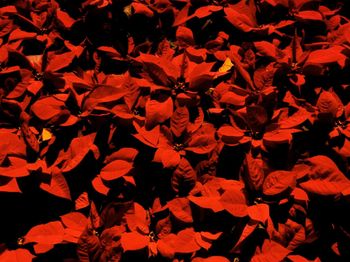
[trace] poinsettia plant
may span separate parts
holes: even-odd
[[[0,261],[109,261],[159,261],[190,262],[265,261],[273,262],[316,261],[350,261],[350,218],[347,211],[350,207],[350,89],[349,76],[350,40],[349,3],[344,1],[300,0],[170,0],[138,1],[92,0],[77,1],[55,0],[5,0],[0,2],[0,197],[2,205],[0,244]]]

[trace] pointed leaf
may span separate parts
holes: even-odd
[[[186,129],[189,122],[189,112],[186,106],[182,107],[179,106],[175,111],[172,116],[170,121],[170,125],[172,133],[177,137],[180,137]]]
[[[128,233],[126,232],[127,233],[123,233],[121,237],[121,245],[124,251],[134,251],[141,250],[147,247],[149,242],[149,240],[148,236],[145,236],[140,234],[136,232],[132,232]]]
[[[25,242],[23,243],[33,243],[31,242],[42,244],[56,244],[62,242],[64,233],[64,229],[61,222],[57,221],[53,222],[50,222],[46,224],[42,224],[34,227],[30,229],[26,235],[24,236]]]
[[[100,173],[101,178],[106,181],[116,180],[117,179],[127,174],[131,171],[132,167],[132,163],[122,160],[115,160],[103,167]]]

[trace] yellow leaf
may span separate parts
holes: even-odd
[[[224,73],[230,70],[234,65],[230,59],[231,58],[227,57],[223,65],[219,68],[218,72],[223,73]]]
[[[52,138],[52,134],[48,129],[44,128],[43,127],[42,136],[42,141],[46,141],[51,139]]]

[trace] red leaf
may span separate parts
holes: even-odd
[[[173,83],[175,83],[180,73],[178,68],[174,65],[164,58],[159,57],[147,54],[145,54],[141,53],[139,57],[138,56],[137,61],[139,61],[144,65],[144,69],[155,83],[158,84],[165,86],[169,86]]]
[[[202,231],[201,233],[200,233],[203,239],[207,241],[213,241],[218,239],[223,233],[221,232],[214,233]]]
[[[189,75],[189,88],[193,91],[205,91],[209,89],[212,85],[212,82],[214,78],[214,73],[210,71],[213,66],[213,63],[201,63],[194,67],[190,74]]]
[[[50,71],[55,72],[59,70],[63,69],[69,66],[73,61],[76,55],[75,52],[65,52],[67,53],[60,54],[56,54],[51,57],[51,59],[49,59],[48,65],[46,69],[46,71]]]
[[[187,128],[187,132],[191,134],[195,133],[202,125],[204,120],[204,114],[202,109],[200,108],[199,107],[198,112],[199,114],[193,122],[190,121],[188,124]]]
[[[53,172],[49,183],[42,182],[40,185],[40,188],[45,191],[49,193],[58,197],[66,199],[71,200],[71,196],[69,187],[66,180],[62,174],[61,172]]]
[[[306,121],[311,117],[311,114],[309,112],[302,108],[301,107],[298,111],[289,117],[279,122],[280,127],[286,129],[293,128],[298,126],[302,124]]]
[[[108,55],[108,57],[112,58],[113,59],[122,59],[122,56],[115,48],[107,46],[101,46],[97,48],[99,49],[98,50],[102,52],[103,52]],[[110,83],[108,84],[112,85],[114,84]]]
[[[127,225],[130,231],[138,231],[138,232],[146,235],[149,234],[149,221],[147,213],[145,209],[139,204],[135,202],[134,205],[134,209],[132,213],[129,213],[125,214]]]
[[[298,20],[310,20],[319,21],[323,21],[323,18],[320,12],[315,11],[311,11],[307,10],[309,11],[301,11],[294,15],[294,17]]]
[[[222,256],[211,256],[207,258],[195,257],[195,258],[190,261],[192,262],[227,262],[231,261],[226,258]]]
[[[39,143],[35,135],[32,130],[25,121],[21,126],[21,130],[24,137],[24,139],[26,143],[34,152],[38,153],[40,148],[39,147]]]
[[[21,29],[17,28],[18,29],[13,30],[9,36],[8,41],[12,41],[28,39],[35,38],[37,34],[36,33],[23,31]]]
[[[58,20],[65,28],[70,29],[72,27],[75,22],[75,21],[68,13],[61,10],[62,9],[57,9],[56,11],[56,15]]]
[[[88,194],[87,192],[83,192],[75,201],[75,210],[78,210],[83,209],[89,206],[90,204]]]
[[[225,103],[229,105],[233,105],[237,107],[241,107],[245,105],[246,97],[248,96],[244,95],[245,96],[237,94],[234,92],[228,91],[221,96],[220,103]]]
[[[245,225],[245,226],[241,234],[239,239],[238,240],[235,244],[234,246],[230,251],[230,253],[236,253],[240,252],[242,245],[244,245],[245,241],[256,229],[258,225],[258,223],[250,221]]]
[[[42,244],[57,244],[62,242],[64,233],[64,229],[61,222],[57,221],[53,222],[50,222],[46,224],[42,224],[34,227],[30,229],[24,238],[25,240],[24,244],[29,243],[33,243],[31,242]]]
[[[342,68],[346,65],[345,64],[347,57],[341,52],[345,49],[344,48],[340,46],[334,46],[330,48],[318,50],[311,52],[306,62],[305,67],[309,64],[326,64],[338,63],[341,68]]]
[[[19,187],[16,179],[15,178],[1,177],[0,178],[0,192],[8,192],[17,193],[21,193],[21,191]]]
[[[240,30],[244,32],[249,32],[253,30],[254,28],[254,24],[244,13],[240,13],[233,8],[231,7],[226,7],[225,6],[224,11],[226,15],[225,18],[235,27]]]
[[[292,140],[292,132],[295,130],[291,129],[284,129],[286,130],[280,129],[278,129],[270,132],[266,132],[266,133],[263,138],[263,145],[268,149],[277,147],[278,145],[285,144],[289,144]]]
[[[310,260],[303,257],[299,255],[290,255],[286,258],[292,262],[310,262]],[[317,262],[319,261],[315,260],[313,261]]]
[[[236,217],[243,217],[248,215],[248,207],[246,202],[246,198],[241,190],[235,189],[232,188],[225,191],[223,195],[221,196],[220,201],[224,209],[232,215]]]
[[[180,9],[180,11],[175,18],[173,25],[174,27],[177,26],[178,26],[184,23],[188,20],[194,16],[188,16],[188,14],[189,10],[191,6],[188,2],[188,5],[187,3],[181,11]]]
[[[101,246],[99,239],[94,232],[94,231],[89,228],[86,228],[86,229],[83,233],[79,239],[77,247],[77,253],[79,260],[79,261],[86,262],[90,262],[90,257],[97,253]]]
[[[195,233],[193,229],[194,228],[188,228],[186,229],[181,231],[177,234],[177,238],[174,244],[174,249],[176,253],[184,254],[191,253],[192,253],[200,249],[200,246],[196,243],[195,238]]]
[[[199,232],[196,232],[195,236],[195,240],[198,245],[202,248],[206,250],[209,250],[212,245],[210,241],[208,241],[204,240]]]
[[[149,99],[146,103],[146,122],[145,124],[147,129],[152,129],[157,125],[164,122],[165,121],[170,118],[173,112],[173,102],[171,98],[172,97],[168,97],[164,102],[160,102],[156,100]]]
[[[201,197],[189,196],[188,198],[191,202],[200,207],[205,209],[209,209],[216,213],[221,211],[225,209],[224,208],[222,204],[219,200],[220,200],[220,197]]]
[[[172,133],[177,137],[180,137],[186,129],[189,122],[189,112],[186,106],[182,107],[179,106],[175,111],[172,116],[171,118],[170,125]]]
[[[135,2],[134,1],[131,5],[134,10],[134,13],[137,14],[143,15],[150,18],[154,15],[152,10],[145,5],[140,3]]]
[[[263,185],[263,193],[266,195],[271,196],[279,194],[290,188],[292,189],[295,188],[296,184],[296,175],[294,172],[290,171],[286,171],[278,170],[280,171],[275,171],[270,173],[266,178]]]
[[[180,153],[172,149],[167,149],[159,148],[155,153],[153,161],[162,163],[164,168],[176,168],[180,162],[181,158]]]
[[[105,161],[108,163],[109,163],[115,160],[122,160],[130,162],[133,162],[138,153],[138,150],[134,148],[130,148],[126,147],[125,148],[121,148],[121,149],[117,151],[112,153],[111,155],[107,156]]]
[[[223,126],[219,128],[217,132],[219,137],[223,143],[224,142],[226,144],[236,144],[244,137],[244,133],[240,130],[231,126],[227,125],[223,125]]]
[[[245,165],[246,163],[245,174],[246,174],[243,178],[245,182],[251,190],[261,190],[265,176],[263,168],[263,162],[261,159],[257,159],[253,158],[251,154],[247,154],[246,156]]]
[[[77,230],[82,232],[85,228],[87,224],[87,219],[82,213],[76,212],[73,212],[60,216],[61,220],[65,227],[72,229]]]
[[[124,251],[135,251],[143,249],[147,247],[149,242],[149,237],[147,236],[142,235],[136,232],[129,232],[131,233],[126,232],[122,234],[121,239],[121,244]]]
[[[123,88],[107,85],[97,85],[89,94],[83,102],[83,109],[86,113],[90,113],[97,105],[104,103],[112,102],[117,101],[124,97],[127,93],[127,90]]]
[[[151,147],[152,147],[156,148],[158,144],[160,133],[160,126],[158,125],[154,127],[154,128],[150,130],[146,130],[145,127],[141,127],[135,122],[134,121],[134,126],[138,134],[136,134],[132,135],[143,143]]]
[[[277,57],[277,49],[275,45],[269,42],[265,41],[257,41],[259,42],[254,42],[254,45],[257,50],[259,55],[268,57],[276,59]]]
[[[262,249],[261,251],[257,250],[255,255],[252,257],[251,262],[263,262],[267,261],[272,262],[278,262],[283,261],[286,256],[293,251],[289,250],[281,245],[274,241],[271,241],[266,239],[263,244]]]
[[[248,209],[248,214],[251,219],[255,221],[262,222],[264,225],[269,217],[269,206],[266,204],[256,204],[258,205],[249,206]]]
[[[221,6],[209,5],[210,6],[205,6],[197,8],[193,16],[200,18],[204,18],[210,15],[214,12],[217,12],[222,10],[222,8]]]
[[[35,116],[44,121],[47,121],[60,114],[65,107],[65,106],[64,102],[54,97],[50,96],[51,97],[45,97],[41,99],[39,99],[31,106],[31,110]]]
[[[235,66],[237,70],[246,82],[251,90],[255,90],[255,87],[253,82],[248,71],[245,68],[239,58],[237,52],[234,48],[233,46],[230,47],[231,51],[230,54],[230,58]]]
[[[10,250],[6,250],[2,253],[0,255],[0,260],[3,262],[32,262],[32,260],[36,257],[30,253],[27,249],[19,248],[20,249]]]
[[[108,181],[115,180],[123,176],[128,174],[132,169],[132,163],[122,160],[116,160],[108,164],[101,169],[100,175],[103,180]]]
[[[170,234],[165,237],[157,241],[157,246],[158,250],[161,255],[162,256],[168,259],[173,259],[173,258],[175,255],[175,251],[174,244],[177,238],[177,236],[173,234]]]
[[[322,92],[319,97],[316,105],[319,110],[320,113],[329,113],[334,117],[340,117],[343,112],[343,105],[341,101],[337,95],[335,93],[327,91],[322,91]]]
[[[315,194],[326,195],[333,195],[340,194],[344,190],[350,186],[350,180],[345,177],[345,176],[338,168],[332,160],[325,156],[320,155],[310,158],[308,158],[306,163],[310,166],[310,170],[308,174],[308,180],[300,183],[300,187],[307,191]]]
[[[215,139],[214,134],[209,134],[211,133],[205,134],[195,133],[190,139],[188,142],[188,146],[185,149],[185,150],[193,152],[197,154],[207,154],[214,150],[217,144],[216,140]]]
[[[74,138],[71,143],[67,152],[70,156],[68,160],[65,164],[62,169],[62,172],[68,172],[76,168],[81,162],[93,147],[93,142],[95,138],[96,134],[97,133],[92,133],[90,134],[85,136]]]
[[[0,48],[0,61],[3,65],[8,59],[8,57],[9,53],[7,48],[6,45],[2,45]]]
[[[251,106],[247,106],[247,120],[249,124],[252,128],[254,130],[258,130],[263,127],[262,126],[266,124],[268,120],[268,118],[266,110],[261,106],[257,105],[253,105]]]
[[[105,185],[102,180],[100,176],[100,175],[96,176],[92,181],[92,185],[97,192],[103,195],[107,196],[110,189],[110,188]]]
[[[189,204],[189,200],[185,198],[176,198],[170,201],[169,201],[167,205],[168,205],[170,213],[179,221],[186,224],[189,224],[193,222],[192,214],[191,209]]]
[[[15,134],[8,132],[0,132],[0,162],[4,161],[2,159],[6,156],[15,156],[25,158],[26,156],[26,146],[20,138]]]
[[[193,32],[188,28],[183,26],[179,26],[176,32],[176,38],[178,42],[182,45],[186,46],[189,45],[189,46],[194,45],[194,39]]]
[[[29,172],[27,168],[27,161],[23,159],[15,157],[8,157],[10,164],[8,167],[0,167],[0,176],[10,177],[14,178],[19,177],[29,176]]]
[[[182,158],[179,164],[173,174],[171,180],[171,185],[173,190],[177,193],[181,192],[183,193],[187,193],[195,186],[196,180],[196,174],[190,163],[184,158]]]

